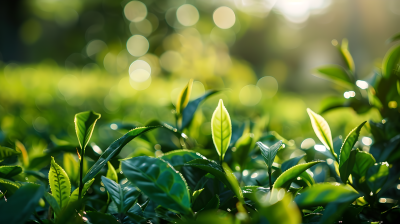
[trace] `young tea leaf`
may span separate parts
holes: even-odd
[[[394,70],[396,70],[400,59],[400,44],[398,44],[389,49],[389,50],[386,54],[383,60],[382,65],[382,75],[387,79],[390,77]]]
[[[115,169],[109,161],[107,162],[108,168],[106,176],[107,178],[117,183],[118,183],[118,176]]]
[[[52,194],[56,200],[60,208],[62,208],[67,205],[70,198],[71,188],[71,186],[70,181],[66,172],[55,162],[54,157],[52,157],[51,162],[51,164],[49,174],[49,181]]]
[[[229,146],[232,135],[232,126],[229,114],[224,105],[222,99],[220,99],[219,103],[212,116],[211,123],[212,136],[214,145],[220,158],[221,164],[222,162],[225,154]]]
[[[358,151],[358,152],[356,155],[356,160],[355,165],[354,165],[352,174],[355,175],[357,175],[360,179],[360,181],[361,183],[365,181],[365,177],[368,169],[373,166],[376,162],[375,158],[369,153],[364,151]]]
[[[61,210],[61,209],[55,198],[54,199],[53,195],[52,195],[47,192],[45,192],[44,195],[45,200],[47,201],[54,211],[57,216]]]
[[[342,41],[342,43],[339,49],[340,52],[349,70],[353,72],[354,74],[355,70],[355,64],[353,59],[348,49],[348,41],[345,37]]]
[[[269,148],[269,147],[265,145],[261,142],[257,142],[257,146],[258,145],[260,149],[265,162],[267,164],[268,168],[268,173],[271,178],[271,176],[272,172],[272,165],[276,155],[278,151],[282,145],[282,141],[280,140]],[[269,184],[272,185],[272,183]],[[270,181],[271,179],[270,177]]]
[[[79,188],[76,188],[72,193],[70,197],[69,204],[71,204],[77,201],[78,201],[79,195]],[[94,178],[85,183],[82,190],[82,194],[81,199],[85,195],[87,191],[93,183],[95,179]]]
[[[177,100],[176,108],[176,112],[178,116],[182,116],[181,115],[182,112],[189,102],[191,92],[193,84],[193,79],[190,79],[188,83],[180,93]]]
[[[11,156],[20,154],[21,153],[13,149],[5,147],[0,146],[0,162],[6,158]]]
[[[315,75],[323,78],[331,80],[336,83],[344,87],[348,88],[352,88],[353,85],[345,69],[340,66],[336,65],[326,65],[328,66],[323,66],[316,69],[315,71]]]
[[[273,188],[277,189],[281,188],[288,189],[293,181],[304,172],[311,167],[321,162],[322,161],[313,161],[315,162],[311,162],[297,165],[287,170],[280,175],[276,180],[273,186]]]
[[[81,156],[84,155],[85,149],[92,135],[94,127],[96,123],[96,122],[101,116],[100,114],[92,111],[85,111],[87,112],[82,112],[75,115],[75,120],[74,118],[76,134],[81,148],[80,152]]]

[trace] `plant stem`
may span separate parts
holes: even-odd
[[[82,178],[83,180],[83,164],[84,156],[82,152],[80,163],[80,174],[79,189],[79,194],[78,198],[79,200],[81,199],[81,195],[83,187]],[[83,150],[81,151],[83,152]]]
[[[269,171],[268,174],[269,172],[269,180],[270,192],[272,189],[272,180],[271,173],[273,172]]]

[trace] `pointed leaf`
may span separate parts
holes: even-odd
[[[220,99],[219,103],[212,116],[211,122],[212,136],[214,145],[216,148],[217,152],[220,157],[220,161],[222,162],[224,158],[224,156],[229,146],[232,134],[232,127],[230,118],[229,114],[224,105],[222,99]]]
[[[311,109],[307,108],[307,111],[309,115],[312,125],[313,129],[315,133],[319,139],[325,146],[325,147],[329,149],[336,159],[337,158],[336,154],[334,151],[333,142],[332,138],[331,131],[328,124],[325,119],[321,116],[312,111]]]
[[[282,141],[281,140],[271,146],[270,148],[261,142],[257,142],[257,146],[258,145],[260,149],[265,162],[267,164],[268,168],[268,173],[271,174],[272,172],[272,165],[276,155],[278,151],[282,145]]]
[[[78,201],[79,195],[79,188],[76,188],[72,193],[70,197],[69,204],[73,203],[77,201]],[[94,178],[85,183],[83,187],[82,192],[81,199],[85,195],[87,191],[93,183],[95,179]]]
[[[192,150],[182,149],[184,150],[176,150],[166,153],[162,156],[160,158],[169,163],[176,169],[178,170],[186,163],[193,160],[198,159],[207,159],[199,153]]]
[[[354,74],[355,70],[355,66],[354,61],[348,49],[348,41],[347,39],[343,39],[339,50],[349,70],[353,72]]]
[[[333,201],[338,203],[349,202],[353,201],[360,196],[359,194],[349,187],[345,185],[334,184],[330,183],[322,183],[320,184],[316,184],[310,187],[308,187],[302,191],[300,193],[295,199],[296,204],[301,208],[319,206],[323,206]]]
[[[315,162],[311,162],[298,165],[294,166],[291,168],[282,173],[276,180],[273,186],[273,188],[277,189],[282,188],[288,189],[293,181],[304,172],[311,167],[321,162],[322,161],[313,161]]]
[[[54,211],[57,216],[61,210],[61,209],[55,198],[54,199],[53,195],[52,195],[47,192],[45,192],[44,195],[45,200],[47,201]]]
[[[398,44],[389,49],[389,50],[386,54],[383,60],[382,65],[382,74],[385,78],[389,78],[393,72],[394,71],[396,70],[400,59],[400,44]]]
[[[118,183],[118,176],[115,169],[110,162],[107,162],[108,166],[108,168],[106,176],[107,178],[117,183]]]
[[[212,210],[217,210],[219,208],[220,204],[220,200],[218,196],[219,195],[215,195],[215,196],[211,198],[211,199],[206,205],[203,209],[199,210],[201,211]]]
[[[223,162],[222,167],[226,175],[227,181],[228,181],[230,185],[229,185],[232,190],[238,199],[241,203],[245,204],[243,194],[238,181],[235,175],[234,175],[232,171],[226,163],[224,163]]]
[[[370,189],[374,194],[378,192],[386,182],[387,179],[389,174],[389,166],[390,165],[385,162],[383,163],[379,163],[372,166],[368,169],[366,175],[367,185],[368,185]]]
[[[122,170],[125,176],[148,197],[155,202],[163,206],[187,215],[191,212],[190,205],[190,194],[184,178],[166,162],[160,159],[144,156],[140,156],[125,160],[122,161]]]
[[[281,168],[282,172],[283,172],[292,167],[298,164],[298,162],[307,154],[302,155],[297,157],[292,158],[288,160],[283,163],[282,162]]]
[[[191,92],[193,84],[193,79],[190,79],[187,85],[183,88],[178,97],[177,103],[176,106],[176,112],[178,116],[180,116],[183,110],[189,102]]]
[[[107,191],[116,205],[118,209],[118,213],[122,213],[123,214],[125,213],[132,207],[140,193],[135,187],[127,185],[128,186],[122,186],[118,184],[112,180],[102,176],[101,179]]]
[[[0,223],[24,223],[29,219],[31,215],[35,210],[37,206],[39,201],[44,193],[44,186],[34,184],[30,183],[26,183],[26,184],[20,187],[11,197],[7,198],[7,202],[3,200],[0,201]]]
[[[6,158],[11,156],[20,154],[21,153],[13,149],[5,147],[0,146],[0,162]]]
[[[0,166],[0,178],[3,178],[8,179],[21,173],[22,171],[22,167],[20,166]]]
[[[340,66],[336,65],[329,65],[327,66],[323,66],[316,69],[315,75],[320,77],[334,81],[334,82],[347,88],[352,88],[353,85],[345,69]]]
[[[342,165],[341,168],[339,164],[339,169],[340,177],[343,183],[346,183],[352,171],[356,161],[356,156],[359,150],[358,149],[350,151],[350,154],[347,159]]]
[[[70,181],[66,172],[55,162],[54,157],[52,157],[50,169],[49,174],[49,181],[52,194],[61,208],[65,207],[68,203],[69,199],[70,199],[71,187]]]
[[[368,152],[360,151],[359,151],[356,156],[356,160],[355,164],[353,168],[353,174],[358,175],[360,179],[361,180],[364,176],[364,180],[365,182],[365,177],[368,169],[373,166],[376,162],[375,158],[369,153]]]
[[[151,126],[147,127],[142,127],[134,129],[133,129],[128,132],[123,136],[115,141],[107,148],[96,162],[90,169],[85,176],[82,182],[86,182],[91,179],[94,178],[107,163],[108,161],[118,155],[124,146],[132,140],[138,136],[146,132],[154,129],[158,127],[155,126]]]
[[[92,135],[93,131],[95,125],[97,120],[101,117],[101,115],[95,112],[91,111],[85,111],[87,112],[82,112],[75,115],[75,120],[74,118],[76,134],[81,148],[80,154],[84,156],[85,149]]]

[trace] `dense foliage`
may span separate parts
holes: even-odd
[[[347,100],[340,98],[330,99],[325,103],[323,112],[339,107],[352,107],[357,113],[363,113],[373,107],[378,108],[384,119],[379,123],[363,121],[343,138],[333,138],[328,122],[319,113],[306,109],[316,136],[322,144],[311,144],[305,140],[301,147],[301,154],[291,154],[288,160],[286,153],[298,147],[275,132],[266,132],[263,122],[250,122],[234,126],[221,98],[211,118],[211,144],[200,145],[193,136],[184,133],[190,133],[198,136],[199,121],[196,112],[202,102],[219,91],[211,90],[198,98],[190,101],[193,79],[179,93],[174,113],[175,125],[153,120],[143,127],[113,124],[110,128],[126,132],[103,151],[96,144],[89,144],[97,122],[102,116],[92,110],[76,114],[74,121],[79,147],[53,137],[54,145],[45,151],[42,156],[31,157],[21,142],[15,141],[15,148],[0,147],[0,192],[2,199],[0,203],[0,223],[207,223],[336,223],[340,221],[351,223],[370,223],[374,222],[393,223],[400,217],[399,199],[400,155],[400,116],[397,104],[400,94],[400,73],[399,69],[400,45],[395,45],[385,56],[381,70],[376,70],[374,79],[365,85],[361,84],[356,80],[354,64],[345,41],[337,47],[348,67],[327,66],[316,69],[320,74],[341,84],[349,89]],[[142,150],[139,145],[129,156],[121,155],[122,148],[134,139],[142,145],[152,145],[155,151]],[[373,144],[360,141],[360,132],[367,128],[373,139]],[[165,142],[177,141],[182,149],[170,148]],[[212,145],[216,151],[201,147]]]

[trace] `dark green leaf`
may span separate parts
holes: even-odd
[[[0,178],[3,178],[8,179],[21,173],[22,171],[22,167],[20,166],[0,166]]]
[[[349,156],[346,161],[342,164],[342,166],[339,165],[339,169],[340,177],[343,183],[347,183],[347,181],[352,171],[356,161],[356,156],[359,151],[358,149],[351,151]]]
[[[400,57],[400,44],[398,44],[389,49],[389,50],[386,54],[383,60],[382,65],[382,75],[387,79],[390,77],[394,70],[395,71],[397,68],[397,64],[399,63]]]
[[[54,160],[54,158],[52,157],[50,169],[49,174],[49,181],[52,194],[61,208],[62,208],[67,205],[70,198],[71,188],[71,184],[67,174]]]
[[[199,153],[192,150],[182,149],[184,150],[175,150],[167,153],[160,157],[162,159],[167,162],[171,164],[175,169],[180,170],[181,167],[186,163],[193,160],[198,159],[204,159],[206,158]]]
[[[353,174],[355,174],[359,176],[361,180],[364,176],[364,180],[365,182],[365,177],[368,169],[376,163],[375,159],[374,158],[370,153],[362,151],[358,151],[358,152],[356,155],[356,160],[355,164],[353,168]],[[362,182],[364,181],[359,180]]]
[[[0,178],[0,190],[4,191],[3,192],[7,191],[7,194],[5,195],[11,195],[15,193],[21,186],[21,184],[17,182],[15,182],[5,179]]]
[[[0,162],[6,158],[11,156],[20,154],[21,153],[13,149],[5,147],[0,146]]]
[[[70,204],[78,200],[79,196],[79,188],[76,188],[71,194],[70,198],[69,203]],[[95,179],[94,178],[85,183],[83,187],[82,192],[81,199],[85,195],[87,191],[93,183]]]
[[[215,195],[215,196],[211,198],[211,199],[207,204],[201,211],[212,210],[217,210],[219,208],[220,202],[218,195]]]
[[[138,136],[146,132],[156,128],[158,128],[154,126],[150,126],[152,127],[142,127],[134,129],[130,131],[120,138],[115,141],[107,148],[96,162],[90,169],[85,176],[82,182],[86,182],[91,179],[94,178],[107,163],[108,161],[118,155],[124,146],[132,140]]]
[[[166,162],[160,159],[143,156],[122,160],[122,170],[125,176],[149,198],[162,206],[166,207],[185,214],[191,213],[190,204],[190,195],[184,178]]]
[[[270,147],[267,146],[261,142],[257,142],[257,146],[258,145],[260,149],[265,162],[268,167],[268,172],[270,176],[272,172],[272,165],[276,155],[278,151],[282,145],[282,141],[278,141],[278,142],[274,144]]]
[[[44,192],[44,186],[28,183],[20,187],[12,196],[7,198],[7,202],[3,200],[0,201],[0,223],[24,223],[29,219],[31,215],[35,210],[41,197],[43,196]]]
[[[375,164],[369,168],[368,169],[366,175],[367,185],[368,185],[370,189],[374,194],[378,192],[385,183],[388,177],[389,173],[389,166],[390,165],[385,162],[381,163]]]
[[[56,215],[58,215],[61,209],[58,203],[54,197],[52,197],[54,196],[48,193],[49,192],[45,192],[44,195],[45,200],[47,201],[54,211]]]
[[[95,125],[97,120],[101,117],[101,115],[95,112],[91,111],[85,111],[87,112],[82,112],[75,115],[75,120],[74,118],[75,125],[75,129],[76,133],[81,149],[80,153],[82,157],[85,153],[85,149],[92,135],[93,131]]]
[[[96,224],[120,224],[120,222],[119,222],[111,215],[103,213],[90,211],[91,212],[86,212],[86,213],[85,217],[89,219],[87,220],[91,223]]]
[[[311,162],[298,165],[294,166],[291,168],[282,173],[276,180],[273,186],[273,188],[277,189],[282,188],[288,189],[293,181],[294,180],[304,172],[311,167],[321,162],[319,161],[313,161],[315,162]]]
[[[326,78],[335,82],[338,84],[343,86],[347,88],[352,88],[353,85],[345,69],[340,66],[336,65],[330,65],[326,66],[320,67],[316,69],[315,75],[319,76],[323,78]]]
[[[298,162],[307,154],[302,155],[297,157],[292,158],[288,160],[283,163],[282,162],[281,168],[282,172],[283,172],[292,167],[298,164]]]
[[[196,159],[184,164],[187,166],[191,166],[204,170],[217,178],[221,181],[227,186],[230,186],[230,183],[229,183],[222,167],[214,161],[206,159]]]
[[[336,223],[335,221],[336,221],[341,218],[342,215],[351,202],[347,202],[341,203],[333,202],[331,203],[330,203],[326,206],[321,219],[319,223],[323,224],[327,224]]]
[[[224,163],[223,162],[222,167],[225,173],[227,181],[229,182],[229,185],[232,190],[240,202],[243,204],[245,203],[244,200],[243,194],[238,181],[236,177],[233,173],[232,171],[226,163]]]
[[[229,146],[232,135],[232,126],[230,117],[228,112],[223,103],[222,99],[220,99],[219,103],[212,116],[211,123],[212,137],[214,145],[220,158],[221,164],[224,159],[225,154]]]

